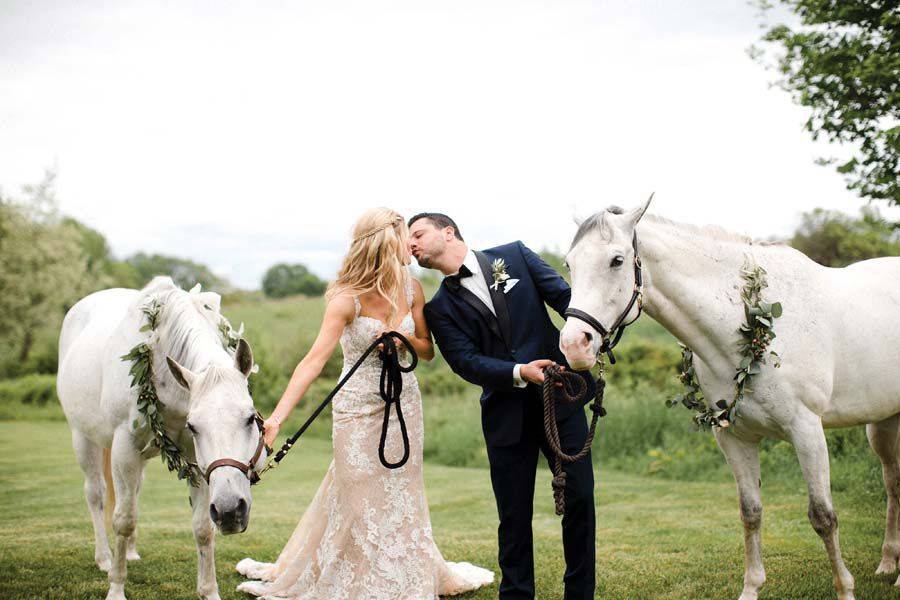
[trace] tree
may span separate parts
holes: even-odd
[[[145,282],[141,280],[140,275],[133,265],[115,259],[104,235],[71,217],[67,217],[62,220],[62,225],[72,231],[79,243],[83,257],[86,263],[87,275],[92,281],[91,287],[96,290],[113,287],[140,288]]]
[[[171,276],[175,283],[184,289],[189,289],[200,283],[203,288],[224,293],[229,291],[233,288],[226,280],[215,275],[207,266],[185,259],[170,256],[155,254],[150,255],[140,252],[127,259],[126,262],[134,268],[138,275],[139,285],[142,286],[155,276],[160,275]]]
[[[900,204],[900,49],[900,14],[895,0],[775,0],[793,11],[800,19],[800,25],[793,27],[781,24],[769,28],[762,40],[776,49],[774,66],[782,77],[775,83],[791,94],[796,102],[812,110],[805,126],[815,140],[822,136],[831,143],[846,144],[853,148],[849,159],[819,159],[822,164],[837,164],[837,171],[845,176],[847,187],[865,199],[886,201],[890,204]],[[765,60],[766,52],[757,48],[751,48],[751,56]],[[773,7],[767,0],[758,0],[764,12]]]
[[[877,209],[865,206],[861,211],[861,216],[857,219],[839,212],[817,209],[803,214],[801,223],[790,242],[793,247],[801,251],[820,264],[831,267],[842,267],[861,260],[884,256],[900,256],[900,233],[882,219]]]
[[[300,294],[315,296],[323,294],[327,286],[326,282],[322,280],[308,270],[304,264],[291,264],[279,263],[269,268],[265,274],[262,283],[263,292],[268,297],[277,298]]]
[[[21,201],[0,194],[0,323],[0,343],[7,347],[18,347],[18,361],[23,362],[28,358],[34,341],[36,330],[47,321],[58,318],[79,298],[90,290],[86,266],[77,238],[72,229],[63,225],[57,212],[53,187],[55,172],[47,171],[41,184],[23,187],[25,199]]]

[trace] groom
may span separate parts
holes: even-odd
[[[441,271],[446,276],[436,294],[424,307],[426,320],[442,353],[453,371],[468,381],[481,386],[482,423],[499,517],[499,562],[502,573],[499,595],[502,600],[535,598],[532,534],[531,526],[536,468],[541,450],[549,461],[553,458],[544,436],[541,396],[542,368],[551,363],[566,365],[559,348],[559,332],[551,322],[545,303],[562,316],[572,296],[567,282],[520,241],[482,251],[469,250],[454,220],[441,213],[421,213],[409,219],[410,250],[420,266]],[[564,467],[567,479],[562,527],[566,570],[564,578],[565,600],[593,600],[595,584],[595,520],[591,455]],[[583,447],[588,429],[582,404],[558,404],[556,410],[563,451],[573,453]],[[584,402],[588,402],[594,394],[593,383],[585,373],[589,386]]]

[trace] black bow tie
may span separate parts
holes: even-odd
[[[461,285],[461,279],[473,276],[473,274],[469,268],[464,264],[462,264],[457,274],[447,276],[444,280],[451,289],[458,290]]]

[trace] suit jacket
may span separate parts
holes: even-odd
[[[482,272],[489,286],[493,284],[491,264],[496,258],[505,260],[508,277],[520,280],[506,291],[490,289],[496,316],[470,291],[445,279],[435,296],[424,307],[425,317],[441,352],[453,371],[469,382],[481,386],[482,426],[487,444],[493,446],[515,445],[521,438],[526,403],[535,402],[541,390],[531,383],[525,388],[515,388],[512,375],[515,364],[548,358],[569,368],[559,348],[559,332],[552,323],[545,304],[561,315],[568,306],[571,295],[570,287],[560,275],[520,241],[511,243],[475,253]],[[582,405],[558,404],[557,419],[561,421],[575,412],[583,410]],[[583,372],[589,386],[585,403],[594,396],[594,384],[588,372]]]

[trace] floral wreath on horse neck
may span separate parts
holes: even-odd
[[[780,368],[780,358],[776,352],[766,350],[776,335],[773,328],[774,320],[783,315],[780,302],[770,303],[762,300],[761,293],[767,287],[766,272],[761,266],[752,266],[748,260],[741,269],[740,274],[745,283],[741,291],[741,298],[744,305],[745,321],[740,327],[741,338],[739,347],[742,357],[734,376],[734,395],[731,402],[721,399],[711,406],[707,403],[699,384],[693,362],[694,351],[680,343],[682,357],[678,379],[685,386],[686,392],[666,401],[668,408],[682,403],[688,409],[696,411],[692,419],[696,428],[705,427],[727,428],[734,423],[738,415],[738,407],[745,394],[753,391],[749,386],[752,377],[761,372],[761,366],[766,363],[766,354],[775,358],[773,367]]]
[[[136,345],[126,354],[121,359],[132,363],[129,373],[132,377],[131,387],[138,389],[137,409],[144,420],[135,419],[132,424],[133,431],[148,427],[153,435],[153,443],[159,449],[161,458],[170,472],[176,472],[179,480],[186,479],[191,486],[198,487],[202,474],[197,464],[187,461],[175,443],[165,431],[160,414],[165,405],[160,401],[153,383],[152,353],[158,337],[155,332],[163,305],[157,297],[152,297],[140,307],[148,322],[138,330],[150,334],[147,340]],[[227,318],[219,314],[218,328],[224,350],[234,354],[245,327],[242,322],[238,330],[234,330]],[[199,295],[201,286],[198,284],[188,292],[192,295]],[[209,311],[215,311],[209,304],[203,304],[203,308]],[[258,372],[259,366],[254,363],[251,373]]]

